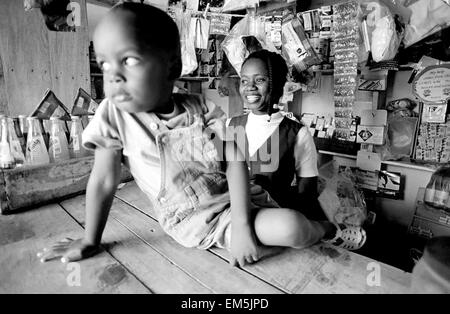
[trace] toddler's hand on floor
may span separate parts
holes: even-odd
[[[240,227],[236,227],[232,229],[231,242],[231,253],[230,264],[233,266],[243,266],[246,264],[250,264],[258,261],[260,257],[260,249],[258,245],[254,234],[250,228]]]
[[[98,253],[100,249],[99,246],[86,243],[83,239],[79,239],[75,240],[68,238],[62,240],[57,242],[50,247],[45,248],[41,251],[36,254],[40,259],[41,262],[45,262],[57,258],[61,257],[61,262],[66,263],[76,261],[87,258],[94,255]]]

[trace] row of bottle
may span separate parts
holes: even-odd
[[[424,198],[424,202],[433,207],[450,211],[450,166],[442,166],[433,173],[426,187]]]
[[[65,121],[55,117],[51,117],[50,120],[41,120],[35,117],[30,117],[20,116],[17,118],[11,118],[0,115],[0,168],[9,169],[26,164],[29,165],[38,165],[87,156],[89,153],[81,146],[81,139],[83,128],[80,116],[72,116],[71,121],[70,132],[69,133]]]

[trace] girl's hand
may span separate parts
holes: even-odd
[[[260,257],[260,249],[257,244],[255,236],[250,227],[246,226],[233,226],[232,230],[231,241],[231,255],[230,264],[233,266],[243,266],[248,263],[249,264],[253,263],[258,261]]]
[[[79,239],[75,240],[68,238],[64,239],[53,244],[50,248],[45,248],[41,251],[36,254],[40,259],[41,262],[45,262],[57,258],[61,257],[61,262],[66,263],[76,261],[90,257],[96,254],[100,251],[100,247],[97,245],[93,245],[88,243],[83,239]]]

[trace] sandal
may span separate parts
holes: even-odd
[[[343,248],[349,250],[357,250],[361,248],[365,243],[367,238],[365,230],[360,227],[349,226],[344,224],[339,225],[334,223],[336,227],[336,234],[334,238],[330,240],[323,240],[323,242],[332,244],[332,245]]]

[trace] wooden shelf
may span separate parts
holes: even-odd
[[[410,71],[414,69],[413,66],[414,65],[399,65],[399,71]]]
[[[356,156],[354,155],[345,154],[339,153],[328,151],[322,150],[318,150],[318,153],[323,154],[330,155],[334,156],[347,158],[351,159],[355,159],[356,161]]]
[[[312,70],[314,74],[315,73],[320,73],[324,75],[330,75],[334,74],[334,69],[320,69],[318,70]]]
[[[382,164],[400,167],[418,170],[423,171],[434,172],[436,169],[429,167],[412,163],[413,162],[401,161],[382,161]],[[320,150],[318,151],[321,155],[322,154],[330,155],[340,157],[356,160],[357,156],[339,153],[332,152],[330,151]]]
[[[179,78],[178,79],[178,80],[183,81],[190,81],[201,82],[205,82],[209,80],[210,78],[214,78],[212,77],[181,77]]]

